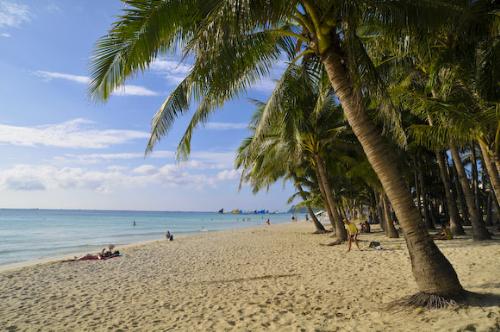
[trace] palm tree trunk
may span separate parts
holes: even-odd
[[[415,170],[414,171],[414,175],[415,191],[417,206],[418,211],[420,216],[420,219],[422,219],[421,199],[421,193],[419,184],[418,177],[416,169],[419,167],[414,163]]]
[[[328,204],[331,208],[332,213],[334,218],[334,224],[336,235],[337,241],[345,241],[347,238],[347,233],[339,214],[338,215],[337,206],[333,198],[333,193],[330,186],[328,179],[325,165],[321,157],[317,154],[315,154],[315,159],[325,194]]]
[[[375,193],[375,199],[377,212],[379,224],[381,229],[385,232],[385,225],[383,212],[382,203],[379,198],[379,195]]]
[[[489,154],[488,148],[486,144],[482,140],[478,140],[485,166],[485,168],[489,178],[494,191],[497,204],[500,204],[499,200],[500,196],[500,177],[495,167]]]
[[[459,219],[457,207],[455,199],[453,198],[448,171],[448,169],[445,164],[444,156],[441,151],[436,151],[435,153],[439,168],[440,172],[441,179],[443,183],[445,194],[446,202],[448,210],[450,230],[455,235],[464,235],[465,232],[461,224]]]
[[[312,219],[316,229],[317,234],[318,233],[325,233],[326,231],[324,227],[321,223],[317,218],[315,214],[310,205],[306,203],[306,207],[311,218]],[[305,201],[307,200],[307,196],[302,187],[300,183],[296,182],[295,183],[296,187],[298,190],[304,202]]]
[[[456,168],[453,163],[449,166],[450,174],[454,174],[453,175],[451,182],[454,183],[455,187],[455,192],[457,200],[458,201],[462,219],[462,225],[466,225],[469,226],[471,225],[470,220],[470,218],[465,201],[462,189],[460,183],[458,179],[458,176]]]
[[[319,168],[316,164],[315,170],[316,176],[318,179],[318,184],[323,200],[325,207],[326,212],[327,212],[330,223],[332,227],[332,231],[334,232],[336,228],[335,218],[326,196],[326,194],[320,174],[319,169]]]
[[[418,181],[420,185],[420,193],[422,197],[424,221],[427,228],[428,229],[435,229],[435,227],[430,217],[429,212],[430,207],[429,206],[429,202],[427,198],[426,186],[425,186],[423,174],[422,169],[421,170],[422,165],[420,162],[418,165],[417,171],[418,177]]]
[[[421,293],[434,294],[445,296],[454,296],[463,294],[463,289],[454,268],[437,247],[421,222],[418,211],[415,207],[410,193],[397,166],[395,157],[370,119],[365,109],[360,94],[354,90],[355,86],[348,73],[346,66],[346,59],[341,58],[334,48],[339,46],[331,46],[322,56],[322,62],[328,75],[331,84],[342,106],[347,119],[354,133],[360,142],[369,161],[381,182],[385,192],[392,204],[404,233],[410,257],[414,277]]]
[[[480,194],[478,168],[477,163],[476,148],[474,143],[472,143],[471,146],[471,159],[472,181],[472,185],[475,202],[477,208],[479,213],[481,214]]]
[[[387,237],[392,238],[399,238],[399,234],[394,225],[394,223],[391,217],[391,213],[390,212],[388,199],[387,199],[385,194],[381,192],[381,201],[383,206],[385,223],[385,233]]]
[[[467,178],[463,164],[458,151],[454,144],[450,144],[450,149],[451,153],[455,166],[458,175],[458,179],[462,188],[470,218],[471,224],[472,225],[473,239],[477,241],[482,240],[491,239],[490,234],[486,228],[484,223],[475,204],[474,197]]]

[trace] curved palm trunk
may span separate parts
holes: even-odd
[[[340,56],[335,51],[331,46],[321,58],[332,86],[341,103],[347,119],[354,133],[360,142],[371,165],[378,176],[389,199],[393,206],[404,233],[411,261],[413,274],[420,291],[424,293],[448,296],[454,296],[462,294],[463,290],[453,267],[435,244],[422,223],[409,191],[397,167],[395,158],[366,112],[359,94],[354,91],[354,85]]]
[[[384,193],[381,193],[381,200],[383,205],[385,224],[385,232],[387,237],[392,238],[399,238],[399,234],[394,225],[394,223],[391,217],[390,211],[389,208],[389,203]]]
[[[436,151],[435,153],[439,168],[440,172],[441,179],[443,183],[445,194],[446,202],[448,210],[450,229],[454,235],[464,235],[465,232],[460,222],[456,202],[452,195],[451,186],[447,167],[445,165],[445,161],[443,155],[440,151]]]
[[[335,218],[333,214],[332,210],[328,202],[322,180],[317,166],[316,167],[315,172],[318,179],[318,184],[324,203],[326,211],[328,215],[329,220],[332,227],[332,231],[335,231],[336,227],[335,222]]]
[[[497,204],[500,204],[499,200],[500,196],[500,177],[492,160],[489,154],[488,148],[482,140],[478,140],[487,173],[494,192]]]
[[[317,154],[315,154],[315,159],[321,180],[325,194],[327,200],[332,212],[334,219],[334,226],[336,234],[337,241],[345,241],[347,238],[347,233],[337,209],[337,205],[334,200],[331,188],[327,177],[326,168],[324,163],[321,157]]]
[[[485,240],[491,238],[489,233],[479,213],[475,204],[474,196],[470,187],[469,182],[466,175],[465,170],[458,151],[454,144],[450,144],[450,149],[451,153],[455,166],[458,175],[458,179],[462,188],[470,218],[474,240]]]
[[[316,229],[316,232],[321,233],[322,233],[326,232],[325,228],[317,218],[314,212],[309,204],[306,204],[306,207],[311,218],[312,219]],[[296,182],[296,187],[298,190],[303,200],[306,201],[307,197],[300,183]]]

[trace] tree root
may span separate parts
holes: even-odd
[[[388,309],[390,310],[397,309],[402,310],[407,307],[414,308],[424,308],[429,310],[436,309],[440,309],[450,307],[455,307],[467,297],[468,293],[469,292],[463,291],[459,293],[449,296],[445,296],[422,292],[417,293],[413,295],[394,301],[388,304]]]

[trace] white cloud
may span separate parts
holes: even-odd
[[[142,165],[132,170],[133,173],[146,175],[150,175],[155,173],[158,171],[156,166],[151,165]]]
[[[0,36],[2,37],[9,38],[12,36],[8,33],[1,33]]]
[[[10,1],[0,0],[0,28],[7,27],[18,27],[22,24],[31,21],[31,16],[28,5],[25,5]]]
[[[58,72],[42,71],[35,71],[35,74],[45,80],[49,81],[55,79],[60,79],[69,81],[81,84],[89,84],[91,81],[88,76],[76,75]],[[144,87],[135,85],[124,85],[113,92],[114,95],[123,96],[157,96],[158,93]]]
[[[205,124],[205,128],[207,129],[218,130],[224,130],[243,129],[247,129],[249,124],[245,123],[235,123],[215,122],[209,122]]]
[[[68,164],[89,164],[106,163],[112,161],[116,161],[140,159],[167,159],[174,160],[177,152],[168,150],[158,150],[145,157],[144,153],[140,152],[101,153],[81,154],[67,154],[60,156],[54,158],[56,162],[64,162]],[[190,156],[190,160],[178,163],[180,165],[185,168],[210,169],[221,169],[233,167],[234,161],[235,153],[231,151],[213,152],[215,151],[193,151]]]
[[[139,131],[115,129],[97,129],[93,122],[83,119],[76,119],[60,123],[31,127],[27,126],[17,126],[0,124],[0,144],[6,144],[22,146],[48,146],[68,148],[105,148],[114,145],[121,144],[138,139],[144,139],[149,137],[149,133]]]
[[[133,85],[125,85],[121,87],[120,87],[113,92],[114,95],[123,96],[156,96],[159,94],[158,93],[147,88],[141,86]]]
[[[237,179],[241,176],[241,172],[239,170],[231,169],[232,170],[227,169],[227,170],[220,171],[216,176],[217,179],[223,181],[228,180],[232,180]]]
[[[189,65],[178,62],[180,61],[169,60],[165,58],[158,58],[153,61],[150,65],[150,69],[162,75],[166,78],[169,83],[173,84],[177,84],[181,82],[188,74],[192,67]]]
[[[99,171],[76,167],[58,167],[50,165],[17,165],[7,169],[0,170],[0,190],[17,191],[52,190],[60,189],[65,190],[88,190],[103,193],[108,193],[118,191],[122,189],[131,189],[141,187],[159,186],[169,188],[183,187],[199,189],[207,187],[214,187],[218,183],[232,180],[239,176],[239,172],[232,170],[224,170],[214,175],[207,174],[205,169],[200,170],[190,169],[178,164],[170,163],[159,167],[145,164],[131,170],[118,166],[113,166]]]
[[[263,78],[258,82],[252,85],[252,90],[253,90],[261,92],[269,93],[273,91],[276,85],[276,81],[275,79],[267,78]]]
[[[75,75],[57,72],[41,71],[40,70],[35,72],[36,75],[48,81],[52,80],[53,79],[61,79],[70,81],[82,84],[89,84],[91,81],[89,77],[85,76]]]

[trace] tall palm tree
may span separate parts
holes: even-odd
[[[297,161],[307,161],[310,167],[314,169],[327,211],[336,235],[338,244],[346,240],[346,232],[339,213],[339,209],[329,177],[327,163],[330,157],[339,152],[339,148],[344,149],[351,146],[343,138],[347,130],[341,111],[334,103],[334,96],[329,85],[322,84],[321,72],[308,70],[306,62],[302,66],[290,65],[281,85],[279,101],[271,99],[256,112],[258,120],[255,124],[254,134],[250,148],[251,154],[254,158],[261,159],[262,155],[271,156],[262,146],[286,149],[284,155],[289,158],[285,163],[290,168],[297,167]],[[254,172],[249,174],[254,176],[261,173],[260,161],[256,164],[251,158],[247,158],[247,166]],[[265,117],[269,112],[270,116]]]
[[[168,130],[176,117],[186,112],[193,97],[200,102],[186,133],[180,152],[189,153],[189,143],[192,132],[199,123],[205,121],[213,110],[248,87],[259,78],[268,73],[271,65],[284,51],[293,61],[302,56],[309,55],[323,65],[346,117],[384,188],[404,231],[414,274],[420,293],[417,298],[426,304],[434,296],[454,297],[463,294],[463,289],[453,268],[431,239],[421,222],[406,184],[402,179],[392,154],[367,111],[367,98],[385,95],[385,91],[358,35],[359,31],[368,26],[384,25],[395,33],[405,28],[425,27],[430,29],[459,17],[464,12],[462,6],[451,1],[425,1],[417,2],[406,0],[395,2],[362,0],[358,1],[330,0],[272,0],[220,1],[212,0],[123,0],[127,5],[126,10],[113,26],[108,34],[99,41],[93,58],[91,92],[96,97],[104,99],[130,75],[146,69],[159,53],[181,47],[185,53],[194,57],[195,61],[192,71],[169,96],[153,119],[152,133],[148,148],[152,149],[156,143]],[[385,101],[378,104],[379,112],[392,136],[401,140],[403,136],[398,123],[399,116],[386,98],[378,98]],[[449,15],[440,15],[444,9]]]

